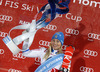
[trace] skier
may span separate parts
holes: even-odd
[[[55,33],[52,37],[50,45],[48,49],[43,47],[44,48],[30,50],[28,49],[25,51],[23,51],[23,56],[30,57],[40,57],[41,59],[41,64],[52,57],[52,56],[63,53],[62,50],[62,46],[64,42],[64,34],[62,32],[59,32]],[[60,69],[62,64],[60,64],[56,66],[52,69],[47,72],[58,72]],[[25,48],[27,44],[27,42],[24,42],[23,46],[23,50],[27,49]]]

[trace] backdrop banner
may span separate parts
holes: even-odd
[[[20,42],[15,44],[16,43],[12,40],[15,38],[21,35],[23,35],[23,31],[27,30],[28,33],[30,33],[35,30],[34,34],[32,34],[32,38],[28,46],[30,50],[34,49],[38,49],[42,47],[48,48],[51,41],[51,39],[54,34],[54,33],[59,32],[59,31],[64,33],[64,43],[62,48],[63,52],[66,50],[67,45],[73,45],[75,48],[75,52],[74,50],[73,56],[71,60],[71,67],[70,72],[99,72],[100,58],[100,19],[100,1],[98,0],[0,0],[0,72],[35,72],[36,69],[41,65],[40,61],[41,61],[39,57],[35,58],[29,58],[22,55],[22,51],[23,41]],[[16,26],[25,26],[25,28],[23,29],[13,29],[10,34],[10,39],[9,36],[9,31]],[[32,21],[38,25],[41,25],[36,28],[32,29],[33,27],[29,25],[32,24]],[[5,44],[9,43],[8,42],[14,43],[10,45],[8,46],[11,47],[11,52],[9,49]],[[16,48],[17,52],[15,52],[15,54],[12,53]],[[42,22],[39,24],[37,23]],[[27,35],[28,36],[30,34],[27,34]],[[27,37],[28,38],[31,36]]]

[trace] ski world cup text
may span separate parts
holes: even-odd
[[[67,13],[66,16],[67,19],[73,20],[77,22],[78,22],[82,21],[82,17],[73,15],[71,13]]]
[[[34,7],[34,5],[22,4],[22,5],[18,2],[6,0],[5,4],[4,5],[4,6],[16,9],[19,8],[20,5],[22,7],[19,9],[29,11],[33,11]],[[0,0],[0,5],[3,5],[3,0]]]
[[[87,0],[73,0],[73,4],[74,3],[78,2],[80,4],[84,4],[82,5],[88,6],[100,8],[100,2],[93,1]]]

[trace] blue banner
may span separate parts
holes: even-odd
[[[38,67],[35,71],[36,72],[47,72],[56,66],[60,64],[62,64],[63,60],[64,54],[58,54],[54,56],[47,60]]]

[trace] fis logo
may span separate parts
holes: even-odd
[[[9,69],[8,72],[23,72],[21,70]]]
[[[67,28],[66,30],[65,28],[65,32],[68,34],[78,35],[79,33],[79,31],[74,29]],[[69,35],[68,35],[66,36],[71,36]]]
[[[5,37],[9,34],[8,33],[2,32],[0,30],[0,37]]]
[[[12,59],[16,60],[21,59],[25,59],[26,57],[21,54],[23,53],[18,53],[17,55],[13,55],[14,58]]]
[[[3,23],[6,21],[12,21],[13,19],[13,17],[12,16],[0,15],[0,22]]]
[[[42,40],[40,40],[39,43],[40,45],[45,46],[49,46],[50,44],[50,42]]]
[[[35,63],[36,65],[40,65],[41,63],[41,58],[40,57],[36,57],[35,59]]]
[[[94,72],[93,68],[92,68],[81,66],[80,69],[81,72]]]
[[[84,50],[84,55],[85,53],[84,57],[89,58],[89,56],[91,56],[95,57],[99,54],[95,51],[89,50],[85,49],[87,50]]]
[[[48,31],[48,30],[52,30],[53,31],[57,30],[57,26],[55,25],[46,25],[48,26],[44,27],[43,31],[49,32]]]
[[[4,50],[2,49],[0,49],[0,54],[4,54]]]
[[[88,36],[90,38],[100,40],[100,35],[99,34],[89,33]],[[90,40],[91,42],[91,39],[87,39]]]

